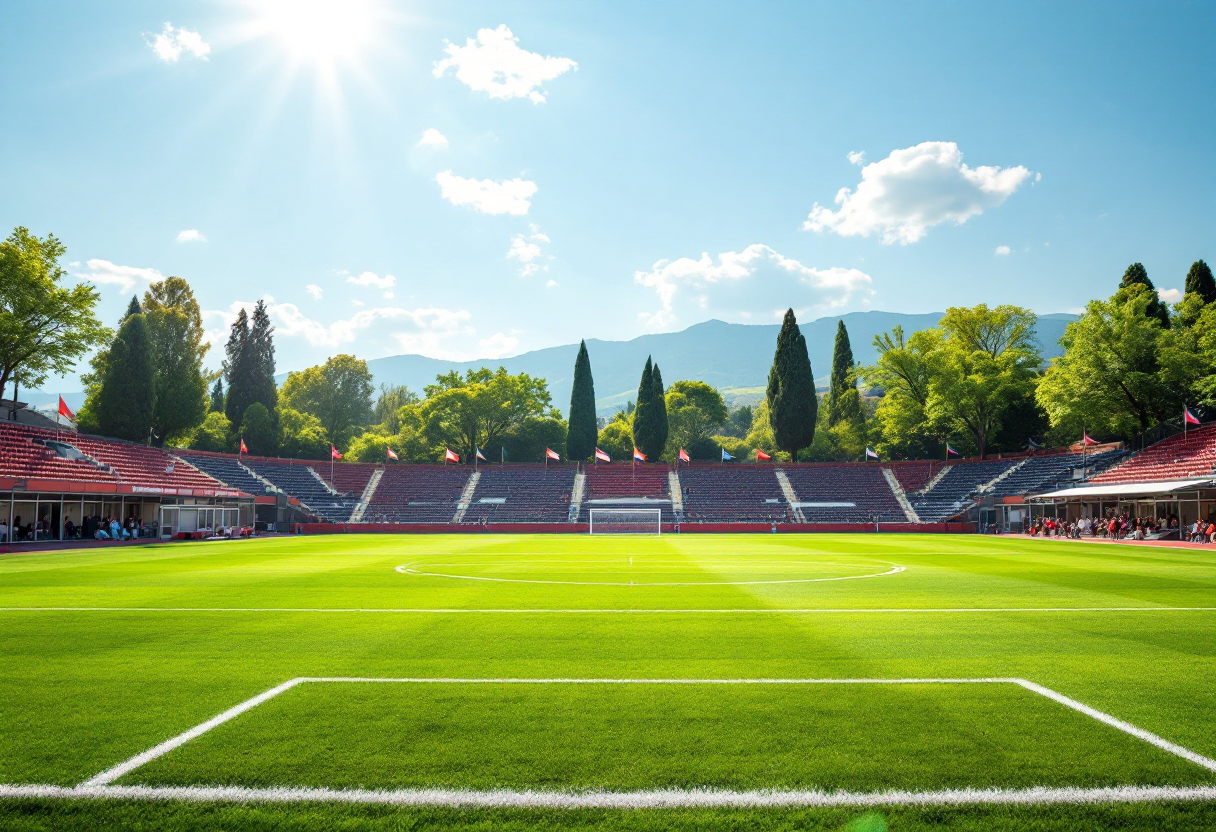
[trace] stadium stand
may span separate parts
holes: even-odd
[[[1125,462],[1093,478],[1092,483],[1117,483],[1150,482],[1209,476],[1213,474],[1216,463],[1216,423],[1199,427],[1184,434],[1176,434],[1152,445],[1133,456]]]
[[[70,433],[60,434],[60,442],[52,431],[48,437],[47,431],[14,422],[0,422],[0,470],[10,477],[34,477],[89,482],[117,482],[118,474],[86,457],[67,442],[76,436]]]
[[[800,503],[834,503],[853,502],[854,506],[800,506],[802,514],[807,523],[869,523],[877,519],[884,522],[906,522],[907,518],[879,465],[847,464],[783,464],[782,468],[790,482]]]
[[[482,467],[473,498],[463,518],[464,524],[493,523],[559,523],[567,521],[576,470],[571,466],[507,465]]]
[[[334,495],[315,475],[308,464],[300,461],[276,460],[266,458],[244,457],[244,463],[286,493],[295,497],[317,516],[333,522],[346,522],[358,501],[358,496],[351,498],[340,494]]]
[[[313,466],[315,471],[335,490],[341,494],[358,501],[367,485],[377,465],[365,463],[335,463],[331,474],[330,467],[324,463],[318,463]]]
[[[1068,453],[1034,457],[1029,458],[1019,467],[995,485],[991,493],[996,498],[1024,495],[1044,491],[1074,479],[1074,473],[1083,467],[1088,471],[1103,470],[1124,456],[1123,450],[1111,450],[1094,454]]]
[[[951,519],[966,509],[971,501],[967,498],[1021,460],[1015,459],[999,459],[956,462],[929,490],[908,495],[917,514],[923,522],[939,522]]]
[[[922,490],[932,478],[946,463],[934,460],[917,460],[913,461],[883,463],[882,467],[890,470],[906,493]]]
[[[174,454],[215,479],[232,488],[238,489],[252,495],[266,494],[269,490],[265,484],[247,471],[236,457],[222,454],[197,451],[175,450]]]
[[[585,523],[589,518],[589,510],[595,508],[655,507],[662,510],[662,523],[673,523],[676,519],[670,504],[669,466],[662,463],[649,463],[638,465],[623,463],[598,464],[585,467],[584,501],[580,507],[579,520]],[[648,499],[667,502],[647,503]]]
[[[419,465],[388,465],[363,516],[366,522],[415,523],[450,523],[455,515],[461,494],[472,472],[463,466]]]
[[[680,470],[681,484],[684,490],[684,520],[691,523],[738,522],[789,522],[791,518],[788,504],[784,498],[773,466],[735,463],[727,465],[691,465]]]

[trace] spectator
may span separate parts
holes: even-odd
[[[0,543],[8,543],[9,528],[6,520],[0,518]]]

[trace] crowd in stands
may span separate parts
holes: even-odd
[[[1106,518],[1089,518],[1074,520],[1067,520],[1052,518],[1038,518],[1028,531],[1031,536],[1080,539],[1083,535],[1095,538],[1143,540],[1158,536],[1164,533],[1180,531],[1179,518],[1172,514],[1159,518],[1130,516],[1123,513]],[[1191,537],[1200,532],[1200,526],[1207,527],[1208,523],[1198,523],[1191,526]]]
[[[69,519],[63,525],[63,540],[127,540],[155,536],[155,527],[144,524],[141,518],[132,516],[123,521],[116,517],[85,516],[79,526]],[[22,524],[22,516],[15,516],[11,530],[6,520],[0,517],[0,543],[26,541],[47,541],[61,539],[45,515],[36,522]]]

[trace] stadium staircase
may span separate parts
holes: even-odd
[[[452,518],[451,522],[455,524],[462,523],[475,494],[478,483],[481,477],[481,471],[475,470],[470,476],[464,487],[463,491],[458,499],[456,511]]]
[[[337,489],[327,481],[311,466],[306,466],[307,470],[328,493],[332,496],[338,496],[339,493]]]
[[[787,475],[784,470],[779,468],[775,470],[775,476],[786,500],[789,505],[793,520],[797,523],[807,523],[805,516],[797,505],[799,500]]]
[[[668,489],[671,499],[673,514],[677,522],[682,522],[684,505],[683,502],[683,488],[680,481],[679,474],[677,469],[671,469],[668,473]]]
[[[984,494],[994,491],[997,485],[1025,466],[1029,462],[1029,458],[1017,462],[979,489],[977,493]]]
[[[951,520],[968,510],[975,502],[974,497],[1021,460],[998,460],[962,461],[946,468],[931,480],[929,485],[912,500],[914,510],[923,522],[939,522]]]
[[[383,469],[376,469],[372,473],[362,493],[359,501],[352,512],[350,518],[350,523],[358,523],[363,522],[363,517],[370,502],[383,475]]]
[[[585,473],[578,471],[575,476],[567,517],[567,522],[574,523],[578,521],[585,491],[586,477]]]
[[[908,522],[915,523],[921,523],[920,519],[908,498],[904,489],[901,483],[892,469],[888,467],[882,467],[883,474],[902,509]]]

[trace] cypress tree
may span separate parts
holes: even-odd
[[[1151,300],[1146,309],[1146,316],[1157,318],[1161,322],[1162,328],[1170,328],[1169,313],[1167,305],[1160,300],[1144,266],[1139,263],[1134,263],[1127,268],[1120,284],[1120,289],[1125,289],[1135,285],[1142,285],[1149,289],[1152,294]]]
[[[813,441],[818,408],[813,375],[804,337],[798,327],[793,310],[789,309],[786,314],[778,337],[774,361],[770,372],[766,397],[769,408],[769,419],[778,449],[791,453],[791,458],[796,459],[799,450],[810,445]]]
[[[856,379],[854,373],[854,359],[845,323],[840,319],[837,329],[834,347],[832,368],[827,405],[827,427],[834,427],[838,422],[856,419],[860,414],[860,396],[856,386]]]
[[[232,425],[239,426],[242,422],[244,412],[252,401],[250,338],[249,322],[245,310],[241,309],[230,330],[230,335],[226,345],[226,356],[224,364],[224,373],[228,389],[225,402],[225,414]]]
[[[126,311],[120,321],[120,327],[122,322],[132,315],[142,314],[142,310],[137,297],[133,295]]]
[[[1199,295],[1205,305],[1216,301],[1216,281],[1209,266],[1201,259],[1192,264],[1188,272],[1185,283],[1185,292]]]
[[[570,407],[568,415],[568,429],[566,443],[566,452],[569,458],[575,460],[584,460],[590,457],[594,452],[598,438],[598,426],[596,418],[594,386],[591,367],[585,341],[581,341],[575,364]]]
[[[250,368],[251,402],[260,402],[265,406],[273,421],[277,422],[277,388],[275,380],[275,352],[272,338],[274,330],[269,318],[264,301],[259,300],[255,306],[251,320],[251,326],[249,339],[251,359]]]
[[[135,314],[125,318],[109,351],[104,376],[98,396],[95,414],[99,430],[105,435],[136,442],[148,442],[153,421],[155,394],[152,344],[144,314]]]
[[[216,378],[215,382],[210,393],[210,404],[209,411],[223,413],[224,411],[225,399],[222,376]]]
[[[656,459],[664,452],[669,434],[669,423],[665,400],[665,391],[659,367],[656,362],[652,367],[651,384],[651,392],[655,413],[657,456],[651,459]]]
[[[640,379],[636,405],[633,412],[632,427],[634,446],[650,459],[657,458],[656,452],[658,428],[652,393],[653,366],[651,358],[648,357]],[[658,447],[657,454],[661,454],[662,448]]]

